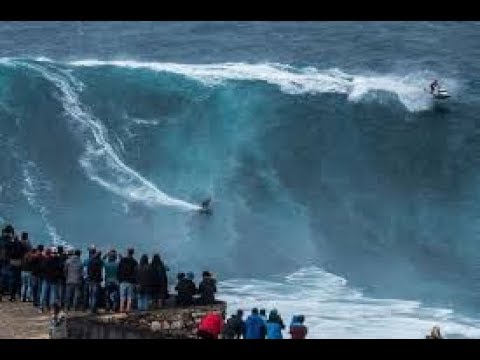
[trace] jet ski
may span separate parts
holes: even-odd
[[[434,99],[438,99],[442,100],[443,99],[447,99],[451,97],[451,96],[447,91],[445,88],[439,87],[437,91],[432,94],[432,95]]]

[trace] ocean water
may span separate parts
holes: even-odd
[[[220,296],[229,301],[229,311],[254,307],[277,308],[289,323],[291,314],[304,313],[312,337],[380,337],[419,338],[437,323],[448,337],[478,337],[480,330],[479,306],[480,254],[479,190],[480,136],[479,125],[480,23],[470,22],[0,22],[0,220],[30,231],[34,243],[66,243],[84,248],[93,243],[102,248],[135,246],[137,253],[159,251],[174,272],[209,268],[220,278]],[[435,77],[453,94],[449,101],[435,103],[424,90]],[[198,202],[211,195],[214,214],[209,217],[198,214]]]

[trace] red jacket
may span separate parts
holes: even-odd
[[[291,338],[294,339],[305,339],[305,338],[307,334],[307,330],[306,326],[302,325],[292,325],[290,326],[290,330]]]
[[[221,332],[223,328],[224,323],[223,319],[220,314],[214,313],[209,313],[203,317],[199,325],[199,330],[201,330],[207,332],[211,334],[217,338]]]

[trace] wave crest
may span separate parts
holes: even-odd
[[[145,62],[130,60],[117,60],[107,61],[90,59],[92,60],[80,60],[69,62],[70,66],[85,67],[111,66],[132,69],[145,69],[157,72],[167,72],[182,75],[196,80],[208,86],[220,85],[227,81],[262,81],[279,87],[281,91],[291,95],[306,94],[337,93],[346,94],[350,101],[359,101],[368,93],[375,91],[383,91],[395,94],[408,111],[414,112],[428,109],[432,105],[431,97],[424,90],[431,80],[433,74],[426,72],[418,72],[403,76],[394,74],[365,74],[353,75],[336,68],[324,70],[319,70],[313,67],[307,67],[298,69],[289,65],[274,63],[254,64],[242,63],[196,64],[188,64],[153,62]],[[451,89],[455,87],[455,82],[449,78],[441,80]]]

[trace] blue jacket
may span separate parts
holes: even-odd
[[[270,339],[283,339],[282,332],[282,326],[280,323],[276,322],[267,322],[267,338]]]
[[[247,318],[246,323],[246,330],[245,339],[263,339],[264,337],[265,331],[266,331],[264,322],[262,318],[258,315],[254,315],[252,314]]]

